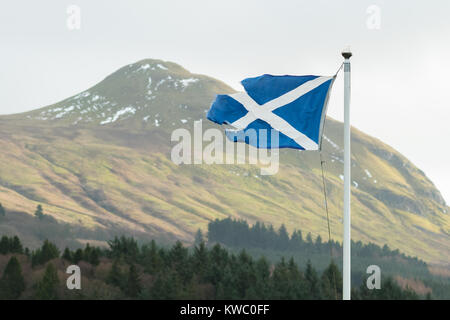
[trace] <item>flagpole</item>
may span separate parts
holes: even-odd
[[[352,55],[350,49],[346,49],[341,53],[345,60],[344,61],[344,192],[343,233],[343,300],[350,300],[351,296],[351,220],[350,203],[351,189],[350,191],[351,183],[351,154],[350,150],[351,146],[350,115],[350,95],[351,93],[350,88],[350,58]]]

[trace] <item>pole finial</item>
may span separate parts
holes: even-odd
[[[349,46],[348,46],[341,52],[342,56],[346,59],[349,59],[352,55],[352,54],[351,50]]]

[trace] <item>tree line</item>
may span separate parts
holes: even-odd
[[[257,248],[266,250],[287,251],[301,252],[305,254],[318,253],[329,253],[331,249],[334,257],[340,257],[342,250],[342,244],[331,239],[331,241],[324,241],[320,235],[314,238],[311,233],[307,233],[305,237],[301,230],[294,230],[290,236],[284,224],[282,224],[277,231],[272,224],[267,225],[257,221],[252,227],[245,220],[239,219],[226,218],[221,220],[217,219],[209,223],[207,237],[209,243],[220,243],[231,247],[246,248]],[[414,264],[426,267],[426,263],[416,257],[406,256],[397,249],[391,250],[388,245],[380,246],[373,243],[364,244],[360,241],[351,241],[352,256],[359,257],[383,257],[400,258]],[[201,231],[197,231],[197,237],[201,236]]]
[[[270,263],[264,256],[256,259],[243,250],[235,254],[219,244],[208,246],[203,240],[191,247],[186,247],[180,241],[169,247],[159,245],[154,241],[140,245],[135,239],[122,236],[108,242],[108,247],[102,248],[86,245],[83,249],[71,250],[67,248],[61,253],[55,244],[45,240],[40,248],[33,250],[24,249],[17,237],[2,237],[0,241],[1,246],[0,264],[2,258],[8,258],[0,279],[0,298],[5,299],[341,299],[342,283],[342,276],[336,264],[332,261],[323,272],[318,272],[310,262],[302,268],[291,259],[282,258],[276,263]],[[353,299],[417,299],[421,297],[409,289],[402,289],[392,278],[387,278],[382,284],[381,290],[369,290],[364,286],[353,288]],[[82,290],[68,290],[65,286],[64,268],[71,264],[78,264],[82,271]],[[23,266],[33,275],[24,277]]]

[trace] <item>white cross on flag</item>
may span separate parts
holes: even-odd
[[[304,150],[315,150],[319,149],[329,93],[335,77],[319,76],[292,76],[288,75],[282,76],[264,75],[256,78],[247,78],[241,82],[246,91],[228,95],[217,95],[207,115],[208,119],[219,124],[229,124],[238,130],[226,130],[227,137],[234,141],[246,142],[256,147],[269,148],[292,148]],[[251,130],[258,135],[261,129],[277,131],[279,137],[277,145],[271,143],[269,135],[265,135],[268,141],[262,141],[258,136],[256,140],[249,139],[248,131]]]

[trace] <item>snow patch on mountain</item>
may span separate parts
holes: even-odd
[[[183,79],[178,81],[181,82],[182,86],[185,88],[191,84],[195,83],[199,81],[199,79],[193,78],[189,78],[187,79]]]
[[[105,120],[99,123],[101,124],[101,125],[114,122],[122,116],[128,114],[133,114],[136,112],[136,108],[132,107],[133,106],[129,106],[125,108],[118,111],[111,117],[109,117]]]
[[[157,64],[157,67],[163,70],[168,70],[168,68],[161,64]]]
[[[139,70],[137,71],[144,70],[144,71],[150,68],[150,64],[146,64],[139,67],[141,68],[137,69]]]
[[[79,100],[80,98],[84,98],[89,96],[90,94],[90,92],[88,91],[84,91],[86,92],[83,92],[71,98],[71,100]]]
[[[61,112],[57,114],[54,118],[57,119],[61,118],[68,113],[69,113],[74,110],[74,106],[69,106],[71,107],[66,108]]]
[[[166,81],[167,81],[170,76],[167,78],[161,79],[156,85],[154,89],[156,90],[154,91],[158,90],[159,87]]]
[[[332,160],[332,162],[337,161],[341,163],[344,163],[343,159],[333,154],[330,155],[330,156]]]
[[[337,144],[327,137],[328,136],[323,135],[323,138],[335,149],[339,151],[341,151],[341,148]]]

